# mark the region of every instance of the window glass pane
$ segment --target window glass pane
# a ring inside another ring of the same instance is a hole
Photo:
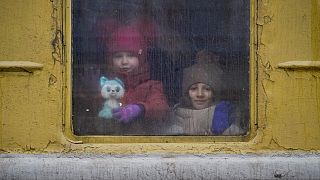
[[[72,2],[72,81],[73,85],[72,98],[72,119],[74,134],[79,135],[243,135],[248,131],[249,121],[249,15],[250,5],[249,0],[142,0],[77,0]]]

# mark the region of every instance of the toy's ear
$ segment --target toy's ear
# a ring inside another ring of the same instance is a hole
[[[103,87],[107,80],[108,82],[108,79],[104,76],[103,76],[101,77],[100,78],[100,86]]]
[[[114,80],[117,81],[124,89],[124,84],[119,78],[115,77]]]

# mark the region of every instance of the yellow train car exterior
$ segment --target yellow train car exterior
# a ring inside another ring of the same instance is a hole
[[[250,117],[251,131],[245,138],[233,137],[216,137],[212,138],[198,137],[142,137],[138,136],[120,137],[80,137],[73,135],[71,128],[70,110],[71,106],[70,67],[71,63],[70,12],[70,1],[58,0],[41,0],[21,1],[1,0],[0,5],[0,40],[0,141],[0,150],[3,159],[11,154],[35,154],[50,155],[58,153],[69,154],[78,154],[77,158],[81,158],[79,154],[93,154],[97,160],[101,154],[119,156],[136,155],[165,154],[165,158],[171,158],[176,155],[180,158],[201,154],[206,155],[197,162],[207,163],[209,155],[222,154],[234,155],[253,154],[257,155],[290,153],[297,154],[312,154],[316,157],[314,176],[308,176],[315,179],[320,173],[319,157],[320,147],[320,0],[251,0],[250,55],[250,108],[251,112]],[[152,160],[145,157],[152,164],[160,159]],[[135,162],[142,160],[134,156]],[[167,178],[179,178],[176,176],[167,176]],[[19,177],[6,175],[2,177]],[[5,174],[10,171],[0,171]]]

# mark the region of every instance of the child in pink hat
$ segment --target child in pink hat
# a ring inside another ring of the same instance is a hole
[[[113,117],[123,123],[128,123],[137,119],[143,118],[145,120],[149,119],[153,120],[164,119],[169,109],[166,98],[163,92],[163,86],[160,81],[152,80],[150,78],[150,73],[149,62],[147,59],[147,49],[151,42],[155,33],[155,28],[150,24],[144,24],[141,22],[135,22],[128,25],[117,25],[108,37],[107,42],[109,57],[107,61],[107,65],[109,70],[109,76],[119,78],[124,82],[125,88],[125,94],[121,101],[122,107],[113,110]]]

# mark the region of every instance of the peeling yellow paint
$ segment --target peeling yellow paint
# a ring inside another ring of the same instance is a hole
[[[99,153],[121,154],[126,153],[188,153],[192,154],[211,153],[255,153],[275,151],[320,151],[320,73],[318,68],[278,69],[277,64],[289,61],[319,61],[319,28],[320,24],[319,9],[320,0],[309,0],[305,1],[297,0],[252,0],[251,47],[251,110],[252,133],[243,138],[231,137],[204,138],[194,137],[189,138],[167,137],[168,143],[164,137],[129,137],[125,138],[99,137],[95,138],[77,137],[72,134],[70,123],[70,102],[65,95],[71,92],[68,76],[68,66],[70,50],[70,37],[63,38],[67,41],[62,43],[62,37],[70,32],[70,27],[62,30],[64,20],[70,23],[70,17],[66,16],[65,11],[70,11],[70,1],[58,0],[45,1],[41,0],[27,1],[8,1],[0,1],[0,18],[2,26],[0,28],[0,61],[31,61],[44,65],[41,71],[36,71],[32,74],[23,72],[0,72],[0,153],[7,153],[15,152],[22,153],[50,153],[54,152]]]

